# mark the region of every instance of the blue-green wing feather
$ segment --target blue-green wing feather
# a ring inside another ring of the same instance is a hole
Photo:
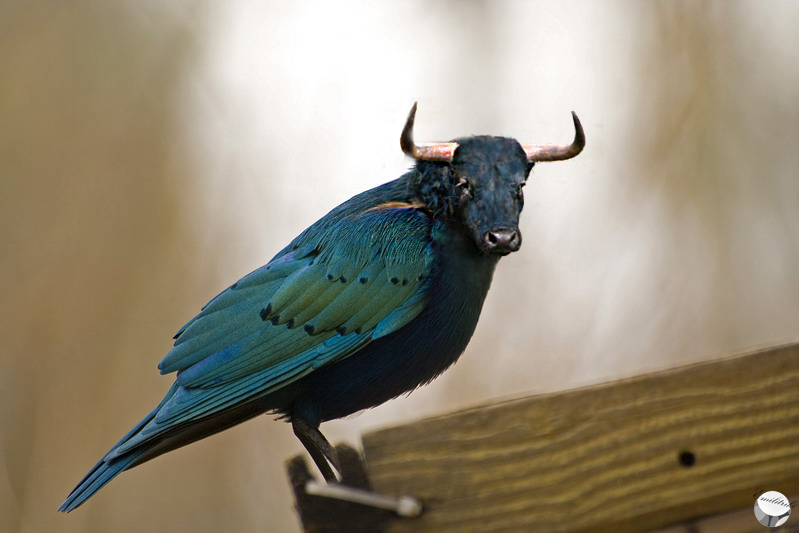
[[[348,215],[331,221],[325,219],[305,232],[267,265],[246,276],[209,302],[198,315],[177,332],[174,347],[158,366],[163,373],[177,371],[177,389],[140,431],[109,453],[106,459],[111,460],[178,426],[216,413],[270,393],[306,375],[315,369],[353,354],[373,340],[397,330],[419,315],[425,306],[426,285],[432,267],[431,222],[424,214],[409,208],[389,208]]]

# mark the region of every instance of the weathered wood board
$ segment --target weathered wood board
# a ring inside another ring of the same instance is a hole
[[[381,493],[411,494],[424,500],[427,511],[420,519],[395,521],[389,529],[394,532],[469,532],[646,531],[755,504],[753,493],[759,489],[799,494],[799,343],[751,354],[681,368],[587,388],[505,402],[366,434],[362,441],[373,489]]]

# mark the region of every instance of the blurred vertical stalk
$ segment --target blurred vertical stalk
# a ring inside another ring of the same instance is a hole
[[[636,20],[644,44],[639,51],[640,84],[636,103],[640,111],[631,130],[632,185],[655,199],[646,208],[654,210],[660,240],[650,274],[663,292],[663,301],[650,303],[651,316],[658,317],[659,309],[671,308],[672,316],[659,316],[663,326],[702,346],[708,355],[745,350],[776,339],[791,340],[799,314],[799,289],[795,273],[799,268],[799,247],[795,246],[799,225],[799,182],[795,176],[799,161],[795,148],[799,110],[794,103],[799,85],[799,66],[783,50],[785,36],[774,30],[780,16],[756,2],[681,2],[646,3],[641,9],[644,15]],[[690,297],[671,306],[670,294],[689,293]],[[798,11],[784,4],[782,16],[795,17]]]
[[[173,149],[180,84],[193,51],[195,37],[184,30],[180,11],[152,13],[139,3],[107,3],[11,2],[0,8],[0,287],[0,322],[0,531],[84,529],[103,508],[98,506],[71,520],[45,527],[56,515],[51,512],[89,463],[76,463],[76,457],[88,458],[117,437],[102,428],[119,406],[113,398],[134,394],[138,388],[125,372],[144,357],[152,367],[163,348],[164,324],[176,324],[176,309],[184,311],[185,303],[164,296],[190,266],[191,244],[180,233],[180,189],[190,187],[190,177],[173,163]],[[122,409],[127,425],[139,416]],[[46,435],[59,435],[63,440],[54,442]]]

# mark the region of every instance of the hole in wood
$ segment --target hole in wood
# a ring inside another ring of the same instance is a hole
[[[679,454],[679,462],[682,466],[687,468],[691,467],[695,464],[696,460],[695,453],[688,451],[684,451]]]

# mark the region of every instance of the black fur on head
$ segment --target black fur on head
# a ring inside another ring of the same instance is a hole
[[[518,250],[521,244],[521,234],[518,227],[519,217],[524,202],[522,190],[533,164],[528,162],[525,152],[516,140],[504,137],[476,136],[455,140],[458,144],[452,162],[418,161],[412,179],[412,185],[417,195],[436,218],[462,224],[481,252],[505,254]]]

